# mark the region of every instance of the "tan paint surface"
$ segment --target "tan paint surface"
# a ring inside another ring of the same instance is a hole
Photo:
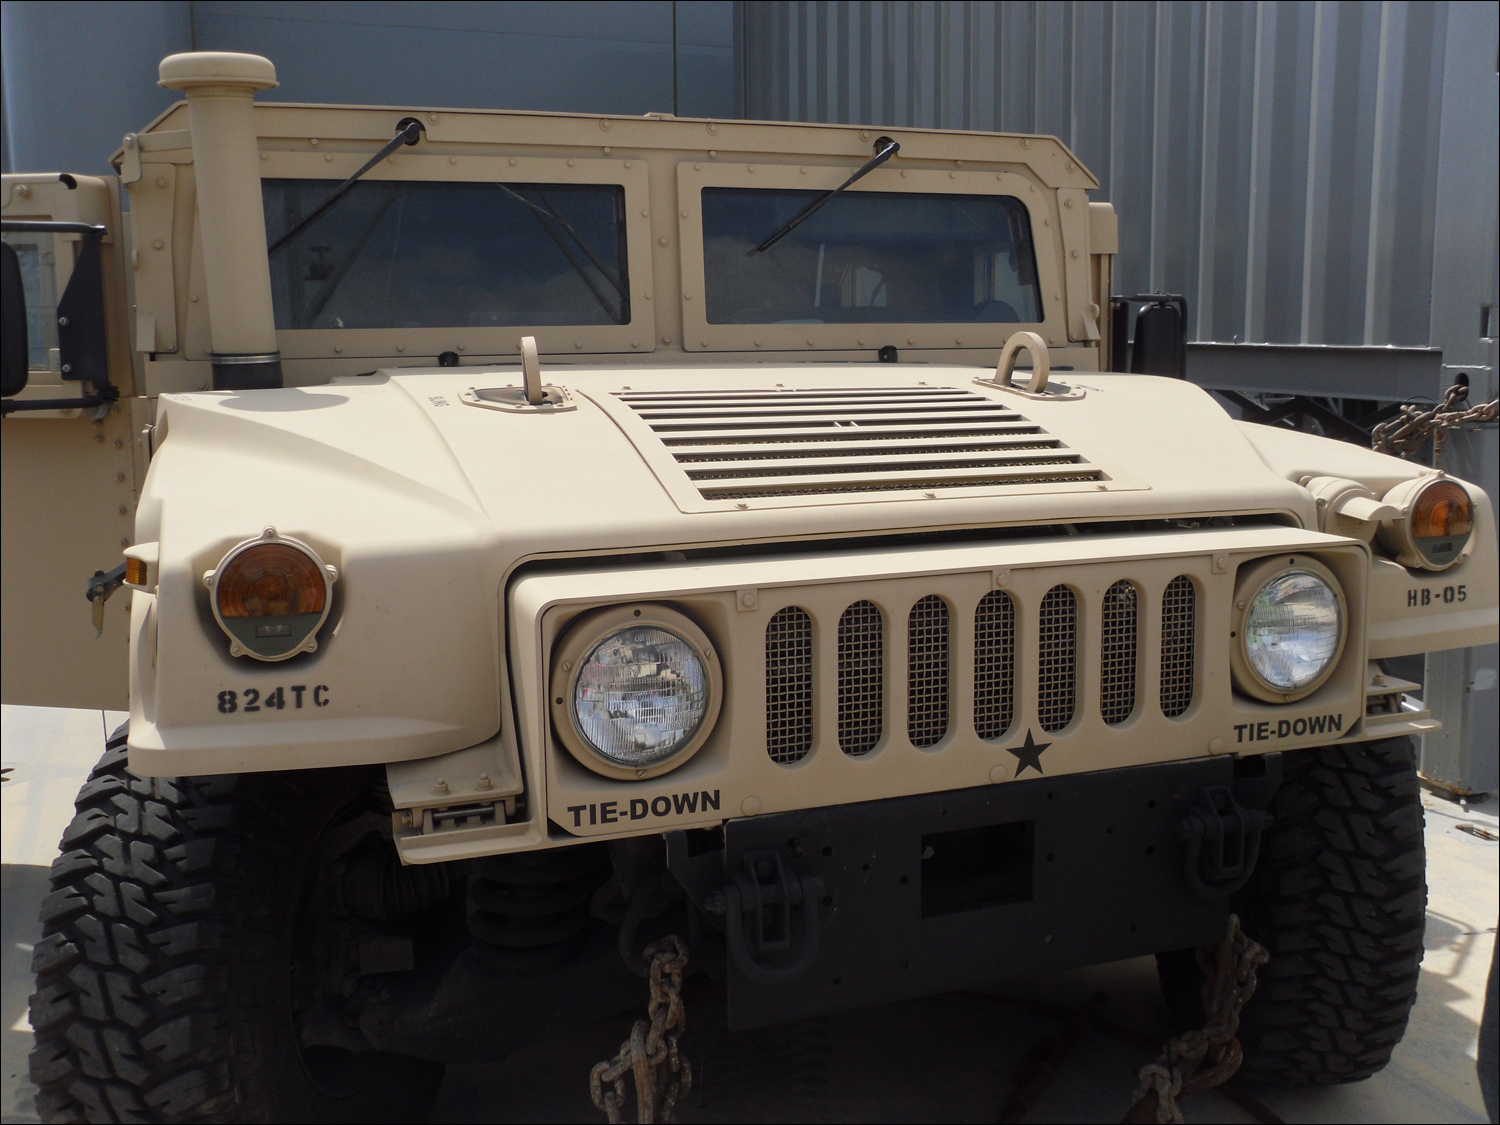
[[[54,174],[4,176],[3,218],[99,223],[109,229],[102,244],[109,374],[123,398],[102,422],[81,416],[80,410],[21,412],[0,421],[0,639],[0,697],[10,704],[120,710],[127,706],[127,596],[119,593],[107,604],[103,636],[96,640],[84,587],[89,575],[119,565],[123,548],[132,542],[138,484],[146,468],[139,430],[149,421],[149,403],[131,397],[135,383],[131,360],[125,257],[120,230],[117,180],[78,176],[71,188]],[[93,389],[52,372],[35,370],[19,400],[75,397]],[[58,237],[58,295],[64,289],[73,265],[68,249],[77,236]]]
[[[132,438],[128,415],[121,411],[98,423],[77,419],[6,419],[0,426],[0,582],[4,604],[0,614],[0,690],[6,703],[40,706],[123,710],[128,706],[126,650],[129,595],[119,591],[107,604],[103,636],[95,639],[90,606],[84,596],[86,579],[96,570],[114,568],[131,536],[135,503]]]

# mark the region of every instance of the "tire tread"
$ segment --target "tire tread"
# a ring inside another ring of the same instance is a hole
[[[40,1116],[46,1122],[233,1122],[284,1119],[414,1120],[424,1116],[441,1076],[441,1065],[371,1054],[384,1081],[342,1102],[314,1093],[295,1060],[290,1014],[276,1016],[286,974],[279,969],[289,885],[300,885],[319,826],[369,783],[365,774],[330,770],[180,778],[140,778],[127,770],[126,728],[110,737],[104,754],[77,796],[75,812],[50,873],[52,889],[42,903],[43,935],[32,954],[37,983],[30,1010],[36,1040],[29,1064]],[[268,1048],[271,1026],[286,1027]]]
[[[1401,738],[1286,753],[1284,782],[1270,806],[1275,822],[1267,832],[1257,873],[1238,904],[1246,932],[1267,947],[1272,959],[1259,973],[1257,993],[1245,1010],[1239,1035],[1246,1054],[1241,1074],[1246,1081],[1325,1085],[1362,1080],[1383,1068],[1403,1036],[1416,995],[1423,946],[1426,900],[1423,814],[1411,740]]]

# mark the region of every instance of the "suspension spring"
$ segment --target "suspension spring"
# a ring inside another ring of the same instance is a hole
[[[474,939],[474,955],[487,967],[502,971],[533,972],[553,968],[573,957],[587,941],[592,895],[609,873],[605,846],[588,844],[539,852],[487,857],[477,860],[468,883],[468,927]]]

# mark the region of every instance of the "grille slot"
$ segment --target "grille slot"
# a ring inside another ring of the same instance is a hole
[[[1103,481],[1104,472],[1008,406],[962,387],[909,387],[702,391],[616,392],[614,397],[650,428],[703,499],[725,501],[838,494]]]
[[[1102,645],[1100,701],[1101,717],[1106,724],[1115,725],[1127,720],[1135,709],[1138,630],[1138,595],[1135,585],[1127,580],[1119,580],[1105,592],[1102,609],[1101,636]]]
[[[848,755],[857,756],[867,753],[877,745],[883,733],[884,678],[883,618],[878,606],[867,600],[862,600],[849,606],[840,617],[838,628],[838,736],[841,749]]]
[[[1195,687],[1196,590],[1192,581],[1187,575],[1179,575],[1168,584],[1163,595],[1161,629],[1161,682],[1160,701],[1163,714],[1170,718],[1180,717],[1191,703]]]
[[[975,671],[974,704],[976,734],[983,739],[995,739],[1004,735],[1013,724],[1015,708],[1015,604],[1008,593],[996,590],[984,595],[975,611]]]
[[[811,749],[813,728],[813,651],[811,618],[804,609],[791,605],[774,614],[767,626],[765,639],[767,752],[773,761],[784,764],[800,761]]]
[[[910,611],[908,629],[908,737],[913,746],[924,748],[937,744],[947,732],[949,720],[949,610],[946,602],[938,595],[928,595],[919,600]]]
[[[1077,637],[1077,600],[1072,590],[1064,585],[1052,587],[1042,600],[1039,611],[1038,692],[1038,722],[1044,731],[1053,732],[1063,729],[1071,722],[1075,712]]]

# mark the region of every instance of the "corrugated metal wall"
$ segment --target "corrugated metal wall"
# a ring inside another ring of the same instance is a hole
[[[1451,36],[1493,24],[1495,4],[1317,2],[1036,2],[982,3],[777,1],[739,4],[742,79],[748,116],[760,118],[1050,133],[1060,136],[1096,175],[1122,218],[1116,291],[1166,290],[1188,296],[1194,339],[1251,342],[1426,345],[1430,340],[1445,54]],[[1496,207],[1496,172],[1479,145],[1477,207]]]

